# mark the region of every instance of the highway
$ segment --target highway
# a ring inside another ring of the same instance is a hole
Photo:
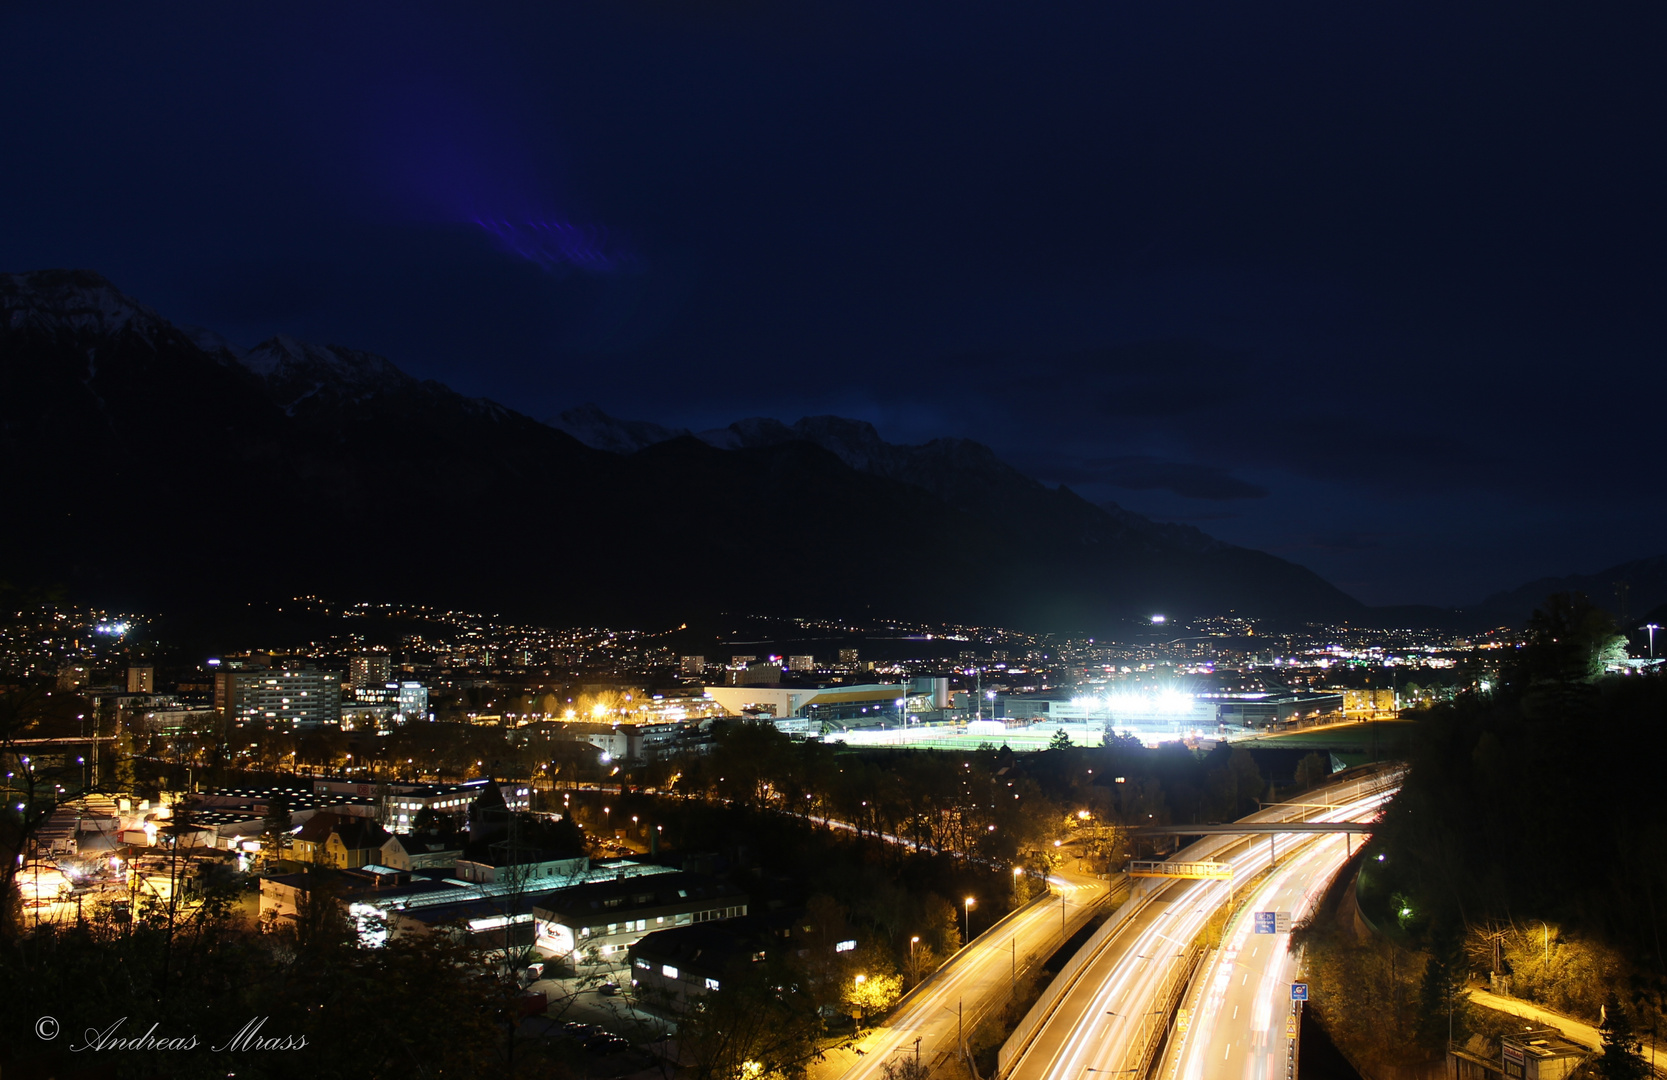
[[[1164,1080],[1230,1080],[1284,1080],[1290,1044],[1291,983],[1296,979],[1296,961],[1288,950],[1289,934],[1257,934],[1251,917],[1243,917],[1230,924],[1222,947],[1200,971],[1185,1004],[1192,1012],[1187,1031],[1172,1043],[1162,1067],[1154,1074]],[[1256,888],[1243,909],[1248,912],[1288,912],[1294,924],[1308,913],[1347,858],[1344,838],[1336,836],[1312,841]]]
[[[1050,955],[1084,924],[1108,892],[1107,881],[1077,875],[1056,873],[1049,878],[1055,894],[998,924],[952,956],[948,962],[900,1003],[884,1026],[878,1027],[859,1040],[852,1049],[835,1050],[810,1066],[812,1080],[878,1080],[883,1063],[898,1053],[916,1054],[922,1062],[935,1068],[955,1055],[962,1022],[968,1034],[987,1006],[1004,1001],[1011,985],[1015,960],[1021,966],[1030,954]]]
[[[1183,989],[1193,944],[1209,917],[1237,891],[1225,881],[1148,881],[1149,891],[1126,904],[1074,983],[1006,1075],[1011,1080],[1104,1080],[1136,1072],[1168,1023],[1168,1006]],[[1246,821],[1311,820],[1363,820],[1376,814],[1392,795],[1399,780],[1394,773],[1364,786],[1351,782],[1311,794],[1306,807],[1275,805],[1248,817]],[[1176,854],[1174,861],[1220,860],[1232,864],[1236,880],[1247,880],[1270,865],[1269,843],[1211,835]],[[1285,867],[1305,881],[1320,871],[1310,864],[1310,849],[1335,847],[1340,861],[1345,842],[1341,836],[1307,842],[1294,860],[1289,854],[1305,841],[1291,840],[1279,846],[1289,861],[1271,879],[1282,890],[1298,877],[1286,878]],[[1236,1001],[1241,1015],[1223,1025],[1221,1039],[1235,1023],[1249,1030],[1256,1016]],[[1248,947],[1260,953],[1273,947],[1257,944]],[[1314,803],[1332,803],[1316,811]],[[1231,1063],[1231,1045],[1224,1058]]]

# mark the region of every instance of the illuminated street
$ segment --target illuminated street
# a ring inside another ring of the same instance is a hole
[[[1230,890],[1224,882],[1184,880],[1171,882],[1152,881],[1149,893],[1119,915],[1120,921],[1009,1074],[1017,1080],[1076,1080],[1088,1074],[1117,1074],[1141,1067],[1142,1049],[1149,1048],[1168,1015],[1158,1004],[1181,974],[1177,968],[1213,913],[1230,899]],[[1350,784],[1317,792],[1309,798],[1318,803],[1329,797],[1347,800],[1321,812],[1307,814],[1308,821],[1356,821],[1373,817],[1397,789],[1393,777],[1384,777],[1377,786]],[[1173,861],[1217,859],[1232,864],[1236,878],[1250,877],[1269,864],[1269,846],[1260,840],[1248,842],[1228,835],[1205,838],[1180,852]],[[1246,821],[1297,820],[1305,811],[1281,804],[1249,816]],[[1291,865],[1306,866],[1306,854]],[[1337,837],[1335,847],[1340,853],[1345,841]],[[1275,873],[1276,889],[1286,877]]]
[[[988,1003],[1000,1001],[1010,988],[1015,959],[1021,962],[1033,952],[1046,957],[1085,922],[1108,888],[1106,881],[1070,874],[1055,874],[1053,880],[1055,894],[994,927],[959,952],[901,1003],[888,1023],[860,1039],[853,1050],[829,1051],[825,1061],[812,1064],[811,1073],[817,1080],[874,1080],[886,1060],[899,1053],[919,1053],[921,1061],[935,1068],[953,1056],[961,1026],[969,1033]]]
[[[1186,1002],[1193,1020],[1178,1046],[1173,1045],[1157,1075],[1166,1078],[1179,1076],[1191,1080],[1238,1078],[1257,1080],[1284,1076],[1288,1046],[1287,1029],[1292,983],[1297,977],[1296,958],[1288,951],[1289,934],[1256,934],[1251,911],[1289,912],[1293,924],[1305,916],[1347,858],[1345,837],[1326,835],[1303,845],[1298,854],[1259,886],[1229,928],[1225,944],[1195,978]]]

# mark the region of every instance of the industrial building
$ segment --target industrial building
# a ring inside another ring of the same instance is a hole
[[[868,684],[858,685],[824,683],[799,685],[707,686],[706,696],[719,704],[729,715],[780,722],[792,720],[853,726],[902,722],[908,690],[903,684]]]
[[[578,885],[551,894],[538,901],[533,910],[536,944],[553,955],[605,962],[621,960],[630,946],[652,931],[746,916],[749,899],[741,890],[722,880],[681,871],[652,877],[624,878]]]

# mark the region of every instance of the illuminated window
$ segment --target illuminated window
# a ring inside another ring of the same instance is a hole
[[[676,967],[669,965],[663,965],[661,970],[664,977],[671,979],[675,979],[679,978],[679,971]]]
[[[856,946],[856,940],[847,940],[836,943],[835,950],[838,953],[850,952],[854,950]]]

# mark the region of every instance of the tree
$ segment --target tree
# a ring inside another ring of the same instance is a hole
[[[273,797],[268,805],[268,809],[263,821],[263,845],[265,857],[269,862],[281,859],[289,846],[291,836],[292,822],[288,798],[280,794]]]
[[[918,1044],[914,1053],[895,1057],[881,1064],[883,1080],[928,1080],[930,1073],[928,1066],[919,1059]]]
[[[803,1075],[806,1063],[818,1053],[816,1042],[823,1027],[812,996],[796,988],[793,970],[774,955],[765,962],[751,964],[721,979],[721,988],[701,994],[680,1027],[679,1042],[694,1080],[772,1080]]]
[[[134,744],[126,722],[118,721],[119,725],[114,745],[115,788],[117,792],[127,795],[132,795],[136,784],[134,765]]]
[[[1551,596],[1535,611],[1528,624],[1528,643],[1521,653],[1519,671],[1532,683],[1578,684],[1591,682],[1602,675],[1607,664],[1625,657],[1626,638],[1617,631],[1611,616],[1580,593],[1558,593]]]
[[[936,893],[928,893],[922,901],[921,931],[919,935],[923,944],[930,948],[937,956],[947,957],[961,947],[961,917],[954,905]]]
[[[1464,977],[1465,963],[1462,934],[1456,933],[1450,923],[1433,926],[1428,937],[1428,957],[1420,984],[1417,1034],[1419,1042],[1429,1050],[1438,1050],[1447,1046],[1452,1026],[1455,1007],[1465,994],[1459,986]]]
[[[879,1015],[895,1004],[902,992],[902,976],[882,973],[872,974],[859,972],[846,982],[842,996],[843,1003],[850,1008],[857,1019],[859,1028],[867,1017]]]
[[[1217,810],[1224,820],[1234,819],[1253,806],[1254,800],[1264,791],[1264,780],[1250,753],[1241,747],[1234,747],[1230,752],[1225,766],[1211,769],[1208,779],[1214,797]]]
[[[78,708],[86,707],[84,701],[67,695],[54,695],[40,685],[0,689],[0,784],[5,796],[0,802],[0,940],[14,928],[18,892],[15,885],[18,868],[31,848],[35,834],[54,813],[63,797],[59,789],[78,789],[81,783],[81,767],[65,755],[36,756],[21,740],[40,737],[71,737],[80,731]]]
[[[1642,1080],[1652,1074],[1650,1068],[1639,1052],[1639,1044],[1630,1018],[1621,1005],[1616,994],[1611,990],[1603,1008],[1603,1018],[1600,1027],[1602,1050],[1596,1064],[1596,1072],[1604,1080]]]
[[[1326,759],[1317,752],[1311,752],[1298,762],[1295,772],[1295,783],[1302,788],[1313,787],[1324,781],[1330,774],[1330,766]]]
[[[1047,747],[1048,750],[1070,750],[1073,744],[1067,732],[1063,730],[1058,730],[1050,740]]]

